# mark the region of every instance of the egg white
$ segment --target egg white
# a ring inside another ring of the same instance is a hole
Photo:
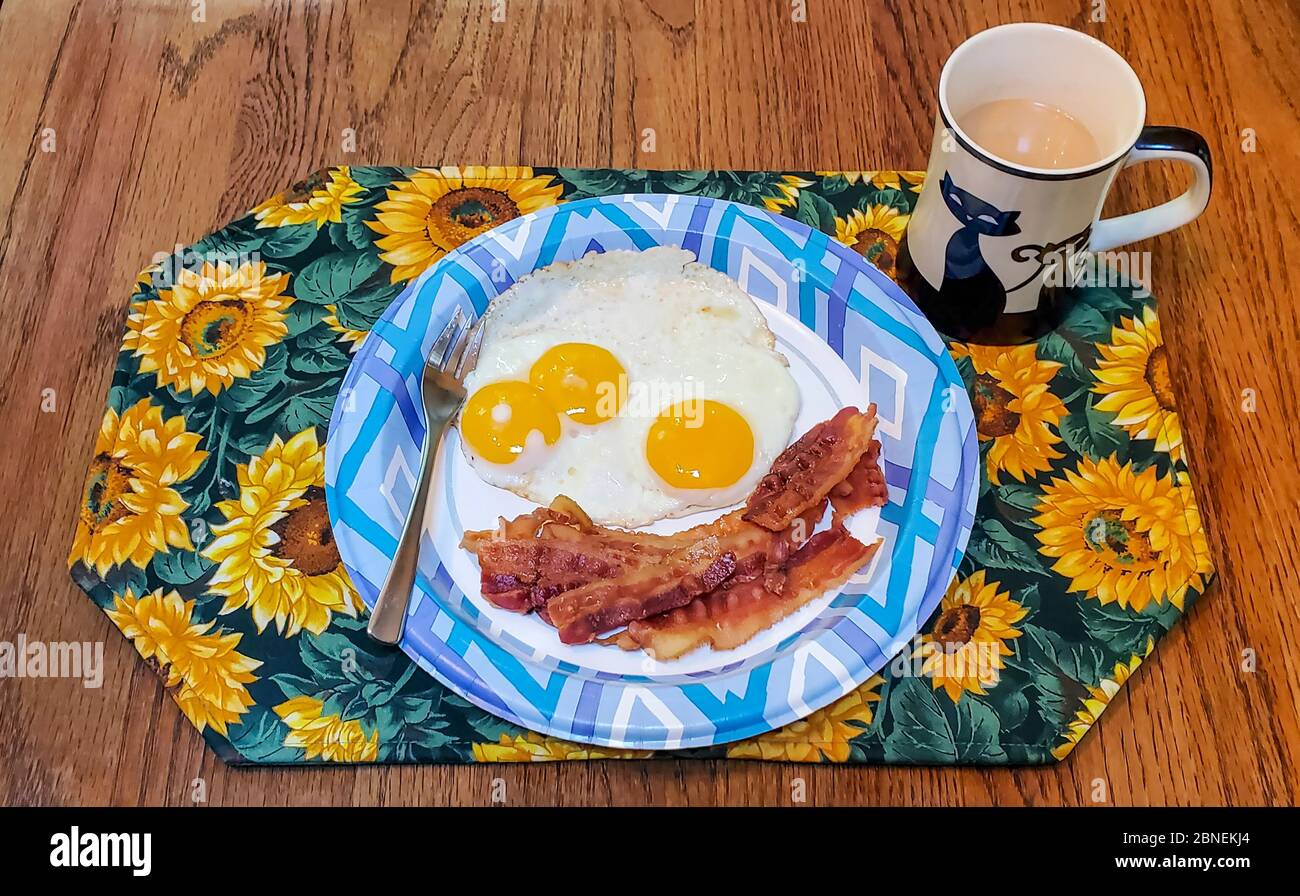
[[[510,465],[494,464],[477,455],[467,439],[460,439],[467,460],[483,480],[542,505],[562,494],[572,497],[600,524],[632,527],[742,501],[788,443],[799,406],[798,389],[772,333],[752,299],[729,277],[697,262],[689,251],[659,246],[645,251],[611,251],[549,266],[521,279],[493,302],[488,312],[478,364],[464,384],[471,394],[486,384],[503,380],[527,380],[530,368],[550,347],[567,342],[591,343],[609,350],[628,374],[628,402],[618,417],[590,427],[561,416],[562,434],[554,446],[531,445],[526,457]],[[650,468],[644,452],[648,431],[658,413],[680,399],[712,399],[729,405],[746,419],[754,435],[754,457],[746,474],[733,486],[715,490],[674,489]]]

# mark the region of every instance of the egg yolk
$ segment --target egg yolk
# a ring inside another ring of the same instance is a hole
[[[541,391],[531,384],[518,381],[505,381],[486,385],[475,392],[468,400],[461,418],[462,435],[477,454],[490,463],[511,464],[522,455],[533,432],[539,432],[546,445],[552,445],[559,439],[561,429],[558,415]]]
[[[651,426],[646,442],[646,456],[651,467],[669,486],[685,489],[702,489],[726,487],[739,481],[752,466],[754,451],[754,435],[745,418],[730,406],[711,400],[696,400],[676,404],[661,412]]]
[[[627,374],[617,359],[606,349],[588,343],[564,343],[549,348],[530,369],[529,382],[544,394],[554,408],[576,422],[587,425],[596,425],[617,416],[622,406]]]

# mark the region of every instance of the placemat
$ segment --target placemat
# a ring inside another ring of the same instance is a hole
[[[783,730],[719,747],[670,753],[609,750],[542,737],[484,713],[441,686],[398,652],[381,650],[366,637],[362,606],[340,563],[325,508],[323,461],[327,423],[352,353],[391,299],[439,257],[492,226],[549,205],[592,196],[632,192],[689,193],[743,202],[798,219],[841,240],[890,275],[924,172],[766,172],[474,167],[341,167],[323,170],[179,253],[161,256],[136,279],[105,415],[98,429],[69,561],[73,578],[133,643],[185,715],[223,759],[234,764],[477,762],[665,756],[908,764],[1017,764],[1049,762],[1067,755],[1214,575],[1191,485],[1155,298],[1139,285],[1080,288],[1064,325],[1035,344],[1009,348],[951,345],[976,413],[984,475],[974,531],[960,572],[914,644],[856,691]]]

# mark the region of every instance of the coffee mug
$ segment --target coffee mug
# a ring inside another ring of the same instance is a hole
[[[1099,252],[1169,231],[1192,221],[1207,207],[1213,170],[1207,144],[1199,134],[1182,128],[1145,126],[1146,98],[1135,72],[1117,52],[1091,36],[1063,27],[1034,22],[998,26],[975,35],[959,46],[943,66],[939,84],[939,108],[925,184],[915,207],[900,256],[900,270],[922,309],[942,332],[967,341],[1016,342],[1031,340],[1054,326],[1061,312],[1061,291],[1044,286],[1061,285],[1062,272],[1087,252]],[[993,154],[961,127],[972,111],[997,101],[1022,101],[1061,112],[1095,140],[1097,158],[1075,167],[1034,167]],[[1195,181],[1183,195],[1151,209],[1100,220],[1103,203],[1120,169],[1158,159],[1173,159],[1191,166]]]

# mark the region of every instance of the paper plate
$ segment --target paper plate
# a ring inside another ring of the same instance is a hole
[[[326,493],[333,530],[344,565],[367,606],[372,606],[387,571],[411,497],[424,429],[419,401],[420,372],[430,346],[457,306],[473,319],[518,278],[546,265],[608,250],[677,246],[732,277],[760,304],[800,389],[802,404],[795,436],[844,406],[876,402],[890,502],[882,511],[858,515],[852,528],[861,537],[884,536],[884,550],[841,591],[815,601],[734,651],[701,650],[667,663],[600,645],[566,645],[539,619],[494,608],[479,595],[477,561],[457,545],[464,530],[495,527],[497,517],[527,512],[533,505],[479,480],[462,456],[456,431],[449,432],[439,451],[416,588],[401,647],[415,662],[454,691],[486,710],[546,735],[637,750],[701,747],[761,734],[807,715],[856,689],[908,644],[942,597],[969,539],[980,474],[973,413],[960,377],[939,336],[895,284],[850,249],[803,224],[747,206],[702,197],[646,194],[597,198],[558,205],[508,222],[449,253],[395,299],[354,357],[333,412],[326,450]],[[718,511],[655,524],[652,531],[671,531],[718,516]]]

